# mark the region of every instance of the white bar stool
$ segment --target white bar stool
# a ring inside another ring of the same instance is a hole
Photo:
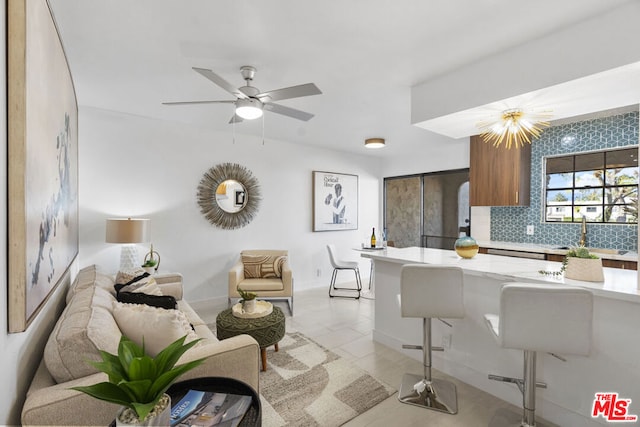
[[[507,283],[502,287],[500,299],[500,315],[488,314],[484,316],[488,326],[501,347],[524,350],[524,366],[522,379],[489,375],[489,379],[517,384],[523,396],[523,411],[521,419],[509,419],[509,416],[496,414],[489,426],[515,425],[527,427],[540,426],[535,420],[535,393],[536,387],[546,388],[546,384],[537,382],[536,377],[536,352],[546,352],[564,361],[558,354],[587,356],[590,351],[592,334],[593,296],[591,292],[583,288],[553,285],[518,283]]]
[[[401,296],[400,301],[402,317],[414,317],[423,319],[423,341],[422,346],[412,345],[402,345],[406,349],[421,349],[423,353],[423,375],[405,374],[399,391],[398,398],[401,402],[439,411],[454,414],[458,413],[456,386],[451,382],[439,379],[433,379],[431,371],[432,363],[431,350],[442,351],[442,347],[433,347],[431,340],[431,318],[463,318],[465,314],[463,298],[463,271],[457,267],[448,267],[419,264],[407,264],[401,268]]]
[[[361,278],[359,271],[359,264],[355,261],[345,261],[338,259],[336,249],[334,244],[328,244],[327,248],[333,269],[329,292],[330,297],[350,298],[359,299],[362,288]],[[353,270],[356,278],[356,288],[340,288],[334,286],[337,278],[337,273],[341,270]],[[332,294],[332,290],[348,290],[357,292],[355,296],[347,295]]]

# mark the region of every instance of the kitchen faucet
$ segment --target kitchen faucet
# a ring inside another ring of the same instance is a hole
[[[581,233],[581,237],[579,242],[579,246],[586,246],[586,236],[587,232],[586,223],[586,216],[584,215],[582,216]]]

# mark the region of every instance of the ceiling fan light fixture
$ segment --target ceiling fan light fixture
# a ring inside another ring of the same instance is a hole
[[[251,120],[259,118],[263,115],[263,104],[260,100],[252,98],[246,99],[238,99],[236,103],[236,108],[235,113],[243,119],[247,120]]]
[[[365,147],[371,149],[376,149],[381,148],[385,146],[385,139],[381,138],[369,138],[365,140]]]

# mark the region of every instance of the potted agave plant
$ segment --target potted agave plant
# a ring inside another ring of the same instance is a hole
[[[237,290],[241,297],[241,301],[243,311],[247,313],[253,313],[256,308],[256,302],[257,294],[254,292],[245,291],[238,287]]]
[[[133,342],[123,335],[119,343],[117,356],[101,350],[102,362],[88,362],[109,376],[109,381],[87,386],[72,388],[101,400],[122,405],[116,416],[116,426],[170,426],[171,400],[166,391],[169,387],[179,376],[201,364],[204,359],[199,359],[178,366],[174,366],[183,354],[197,343],[200,339],[184,344],[186,335],[172,343],[154,357],[147,355],[142,347]]]
[[[602,264],[602,260],[597,256],[589,252],[588,248],[581,246],[569,249],[563,260],[560,271],[540,271],[541,274],[558,276],[564,273],[564,277],[568,279],[596,282],[600,282],[604,281],[604,277]]]

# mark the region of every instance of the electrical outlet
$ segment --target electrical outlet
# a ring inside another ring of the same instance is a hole
[[[445,334],[443,335],[442,336],[442,345],[440,345],[444,348],[450,348],[451,346],[452,335],[450,334]]]
[[[534,235],[534,226],[532,225],[527,225],[526,232],[527,235]]]

